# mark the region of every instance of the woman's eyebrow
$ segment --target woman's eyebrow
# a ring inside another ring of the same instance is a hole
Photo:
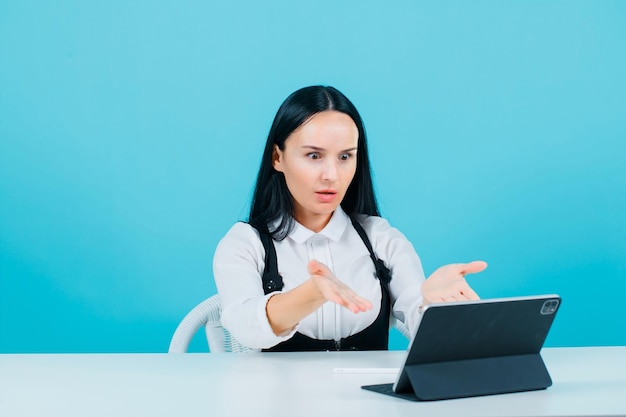
[[[323,148],[311,145],[303,145],[302,148],[304,149],[308,149],[316,151],[324,151],[325,149]]]
[[[303,145],[302,148],[304,149],[308,149],[319,152],[324,151],[327,149],[311,145]],[[352,152],[353,151],[357,150],[357,147],[354,147],[340,151],[340,153]]]

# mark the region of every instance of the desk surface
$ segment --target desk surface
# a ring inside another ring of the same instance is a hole
[[[344,374],[332,372],[334,368],[372,367],[393,368],[401,366],[405,353],[400,351],[380,352],[257,353],[243,354],[122,354],[0,355],[0,416],[61,416],[65,417],[84,416],[242,416],[345,415],[362,417],[373,416],[583,416],[597,415],[608,416],[626,415],[626,347],[546,348],[541,353],[553,379],[553,387],[540,391],[431,402],[412,402],[362,390],[360,385],[393,382],[396,376],[388,374]]]

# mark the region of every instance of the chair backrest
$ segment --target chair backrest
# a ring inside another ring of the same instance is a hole
[[[392,326],[398,330],[407,340],[411,341],[411,334],[407,326],[402,322],[393,317],[391,319],[391,326]]]
[[[204,327],[210,352],[214,353],[235,352],[247,352],[256,350],[244,346],[235,339],[230,334],[221,324],[221,303],[219,295],[216,294],[203,301],[191,310],[183,319],[176,329],[169,346],[168,353],[187,353],[190,342],[201,327]],[[404,337],[410,340],[411,336],[407,327],[399,320],[392,318],[391,325],[397,329]]]
[[[201,327],[204,327],[210,352],[214,353],[235,352],[246,352],[254,350],[244,346],[231,336],[229,332],[221,325],[221,304],[219,295],[216,294],[203,301],[195,307],[186,315],[178,326],[172,338],[169,346],[168,353],[187,353],[190,342]]]

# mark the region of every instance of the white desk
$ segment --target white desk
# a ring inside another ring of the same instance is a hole
[[[626,347],[602,347],[597,348],[566,348],[544,349],[542,354],[553,379],[553,387],[541,391],[431,402],[412,402],[362,390],[360,385],[390,382],[396,377],[388,374],[344,374],[332,373],[335,367],[399,367],[404,359],[404,351],[379,352],[260,353],[246,354],[134,354],[0,355],[0,417],[147,416],[189,417],[198,416],[316,416],[451,416],[626,416]]]

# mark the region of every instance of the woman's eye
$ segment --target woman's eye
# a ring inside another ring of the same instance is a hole
[[[312,153],[307,154],[307,157],[311,159],[315,160],[320,158],[320,154],[316,152],[312,152]]]
[[[345,161],[351,158],[352,156],[352,154],[350,153],[343,153],[345,154],[341,154],[339,158],[340,160]]]

